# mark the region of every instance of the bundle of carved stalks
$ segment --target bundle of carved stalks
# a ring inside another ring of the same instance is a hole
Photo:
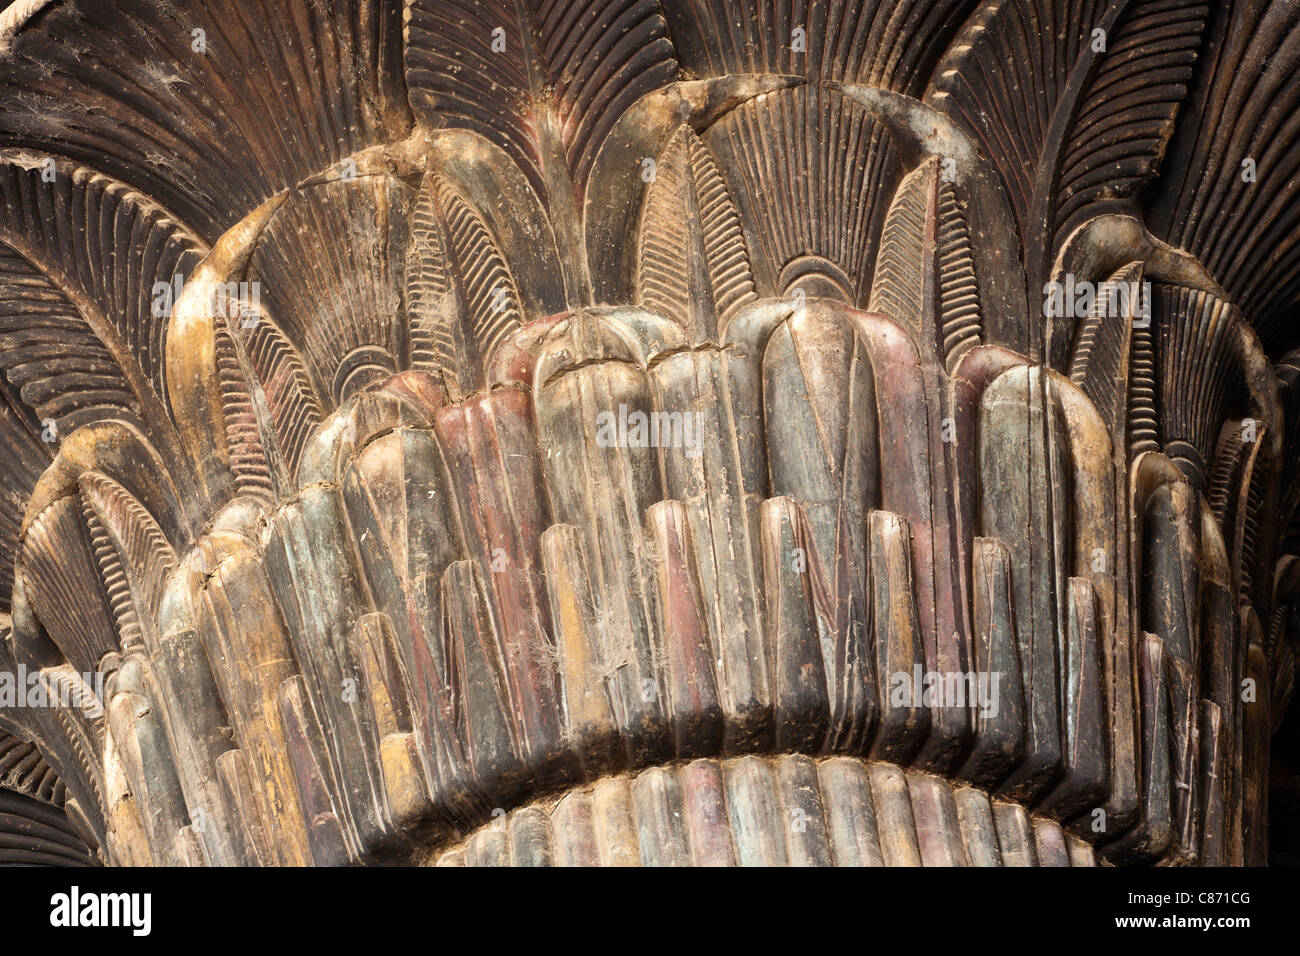
[[[1297,570],[1285,532],[1296,507],[1295,362],[1268,358],[1297,270],[1297,213],[1285,183],[1300,162],[1273,71],[1298,32],[1285,3],[1027,3],[893,2],[887,27],[850,3],[810,3],[807,19],[730,4],[594,0],[570,18],[561,4],[362,3],[278,4],[237,17],[217,1],[115,18],[117,93],[72,126],[33,118],[33,95],[59,118],[73,92],[19,90],[22,76],[76,48],[94,4],[64,3],[12,22],[1,68],[0,359],[21,524],[11,529],[12,617],[0,664],[79,691],[69,706],[0,709],[0,726],[40,747],[46,802],[61,805],[95,856],[111,864],[332,864],[410,860],[443,864],[1236,864],[1263,861],[1269,735],[1291,692]],[[1108,282],[1150,294],[1107,296],[1043,317],[1042,296]],[[199,64],[175,52],[196,26],[221,35]],[[168,144],[170,165],[128,163],[140,142]],[[1267,235],[1246,239],[1205,224],[1230,215]],[[126,65],[166,48],[162,79]],[[1253,128],[1197,122],[1209,103]],[[1253,184],[1236,181],[1243,155],[1268,164]],[[327,56],[291,57],[275,31]],[[103,677],[102,709],[82,697]],[[218,129],[229,157],[204,151]],[[1243,265],[1277,245],[1266,270]]]

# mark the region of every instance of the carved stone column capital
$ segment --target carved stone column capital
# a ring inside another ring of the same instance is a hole
[[[1270,741],[1295,742],[1290,706],[1300,628],[1300,337],[1292,317],[1300,297],[1300,21],[1290,0],[891,0],[784,5],[733,0],[28,0],[0,13],[0,830],[0,860],[124,865],[471,864],[1211,865],[1267,862]],[[1300,779],[1281,756],[1279,788]]]

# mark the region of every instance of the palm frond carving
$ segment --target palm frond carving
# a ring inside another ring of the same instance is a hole
[[[1300,56],[1289,0],[1015,0],[809,4],[800,12],[726,1],[257,3],[64,0],[4,22],[0,76],[0,672],[25,667],[68,698],[53,708],[0,707],[0,825],[40,836],[39,861],[228,865],[412,861],[459,864],[1244,864],[1266,859],[1267,743],[1293,695],[1300,595],[1299,363],[1285,317],[1296,304],[1296,141],[1285,84]],[[103,57],[76,56],[93,32]]]

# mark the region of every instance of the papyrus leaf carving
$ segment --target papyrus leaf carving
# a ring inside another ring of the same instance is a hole
[[[1244,321],[1235,306],[1209,293],[1160,283],[1152,292],[1153,329],[1158,330],[1159,410],[1164,450],[1171,457],[1188,459],[1204,474],[1216,452],[1220,427],[1234,409],[1234,404],[1245,391],[1247,364],[1239,333]]]
[[[133,408],[143,421],[156,429],[168,420],[161,401],[165,397],[163,347],[166,331],[166,301],[154,293],[155,282],[172,283],[175,275],[188,273],[204,250],[198,240],[151,200],[98,173],[62,162],[48,164],[31,154],[0,153],[0,243],[14,252],[7,258],[15,280],[4,284],[5,294],[31,298],[24,319],[5,318],[5,331],[16,333],[27,347],[44,341],[51,349],[43,374],[28,374],[46,380],[33,391],[43,391],[52,411],[102,403],[112,408]],[[31,273],[38,273],[53,290],[38,292]],[[65,394],[80,389],[88,394],[79,400]],[[124,254],[127,247],[139,250],[135,255]],[[67,344],[60,344],[62,336],[72,336]],[[84,370],[68,364],[85,362]]]
[[[1159,435],[1156,414],[1157,399],[1156,384],[1157,378],[1153,340],[1150,327],[1133,329],[1130,397],[1128,407],[1129,456],[1133,458],[1145,451],[1157,451],[1159,447]]]
[[[238,323],[233,331],[236,339],[242,347],[251,373],[256,377],[256,387],[265,403],[276,438],[276,443],[290,474],[295,474],[311,435],[324,418],[320,403],[302,360],[282,331],[266,315],[259,315],[256,322],[246,328],[244,323]]]
[[[407,214],[414,191],[393,175],[357,175],[351,179],[331,179],[292,191],[268,214],[252,248],[248,266],[248,286],[238,285],[238,295],[252,299],[254,308],[265,308],[299,352],[319,394],[339,401],[351,392],[395,371],[398,364],[403,263],[407,248]],[[223,283],[246,278],[242,273],[227,273],[214,278]],[[252,227],[262,213],[248,218],[240,229]]]
[[[274,499],[270,464],[258,426],[258,417],[248,377],[241,363],[237,348],[228,329],[219,325],[215,328],[215,345],[220,393],[225,426],[230,468],[234,476],[238,493],[269,500]]]
[[[13,584],[14,556],[22,520],[24,504],[56,450],[53,446],[40,440],[42,428],[30,411],[19,405],[17,397],[6,394],[6,390],[0,389],[0,459],[6,463],[0,472],[0,531],[0,608],[8,608]]]
[[[1107,39],[1107,46],[1077,110],[1061,152],[1055,198],[1055,245],[1059,245],[1094,202],[1129,198],[1157,173],[1191,77],[1210,4],[1196,0],[1163,0],[1159,2],[1132,3],[1118,26]]]
[[[176,563],[176,554],[157,523],[144,507],[121,485],[104,475],[87,471],[79,481],[83,497],[102,524],[119,555],[126,575],[143,611],[151,617],[157,617],[160,611],[168,576]]]
[[[683,323],[695,341],[715,340],[720,330],[743,305],[756,299],[739,218],[718,167],[707,147],[688,126],[682,125],[673,136],[656,163],[654,180],[649,185],[640,227],[637,288],[640,304]]]
[[[506,264],[482,219],[456,190],[432,173],[424,179],[415,210],[408,258],[407,291],[412,367],[440,375],[453,402],[485,386],[485,368],[494,351],[520,323],[518,295]]]
[[[118,650],[118,637],[113,617],[99,583],[101,572],[95,561],[78,496],[71,494],[56,501],[29,524],[20,543],[17,565],[17,575],[31,595],[31,607],[66,659],[77,673],[93,672],[106,652]],[[94,583],[93,588],[85,588],[86,580]]]
[[[981,329],[978,290],[968,230],[951,183],[941,181],[939,162],[934,158],[907,175],[898,188],[885,220],[870,300],[870,310],[886,314],[911,332],[920,347],[937,355],[950,372],[965,352],[979,342]]]
[[[676,60],[658,4],[650,0],[490,0],[414,0],[406,7],[406,79],[417,122],[434,129],[450,127],[472,130],[503,150],[519,166],[549,211],[569,304],[586,304],[592,294],[580,221],[581,196],[598,148],[623,112],[644,95],[664,86],[678,77]]]
[[[940,328],[943,352],[948,370],[952,371],[960,357],[970,348],[980,343],[982,324],[978,285],[968,226],[951,183],[944,182],[939,185],[937,199],[937,264],[939,284]]]
[[[67,788],[41,755],[33,743],[19,738],[8,732],[0,731],[0,781],[6,789],[26,794],[44,803],[57,807],[62,807],[66,798]],[[75,854],[70,840],[65,848],[62,841],[56,841],[48,849],[56,856],[65,856],[79,862],[85,862],[84,850],[79,854]]]
[[[854,0],[826,0],[820,3],[767,3],[757,6],[750,0],[666,0],[662,3],[681,66],[697,75],[782,73],[881,86],[918,96],[928,69],[956,31],[973,5],[972,0],[882,0],[869,4]]]
[[[180,455],[174,429],[165,406],[164,351],[169,297],[159,297],[154,286],[160,282],[172,289],[176,275],[187,275],[202,255],[203,245],[159,205],[110,178],[66,162],[25,152],[0,153],[0,371],[6,403],[31,410],[6,423],[5,449],[15,467],[6,473],[6,483],[21,482],[19,459],[29,478],[43,467],[37,460],[54,455],[63,439],[84,424],[111,417],[142,425],[160,449]],[[0,499],[0,527],[15,531],[33,482]],[[1,590],[7,609],[9,574]],[[0,570],[9,568],[12,557],[0,561]]]
[[[25,0],[0,14],[0,677],[23,666],[64,688],[108,677],[104,714],[0,703],[0,818],[14,784],[6,732],[30,741],[67,786],[67,813],[106,863],[1056,864],[1261,862],[1267,857],[1270,739],[1282,743],[1297,654],[1297,361],[1263,349],[1245,320],[1280,328],[1300,285],[1295,209],[1299,103],[1284,86],[1300,57],[1296,0],[572,0]],[[1108,279],[1130,297],[1046,310],[1049,277],[1094,288]],[[153,309],[153,283],[175,279],[170,317]],[[207,54],[178,27],[207,15]],[[0,862],[19,854],[0,819]]]
[[[1128,400],[1129,366],[1132,335],[1135,319],[1132,308],[1119,315],[1113,314],[1107,307],[1107,302],[1120,300],[1099,296],[1090,315],[1083,321],[1075,347],[1069,371],[1070,378],[1093,402],[1116,442],[1122,441]],[[1102,287],[1138,289],[1143,278],[1143,264],[1135,261],[1114,273]]]
[[[867,287],[874,263],[881,221],[900,173],[887,129],[857,103],[826,86],[804,85],[748,100],[710,127],[703,136],[725,174],[743,223],[757,290],[763,295],[786,295],[794,289],[856,303]]]
[[[81,423],[110,415],[125,415],[138,421],[138,408],[131,386],[113,356],[67,298],[35,266],[6,246],[0,246],[0,298],[5,308],[0,316],[0,366],[9,385],[42,421],[54,421],[56,434],[72,432]],[[82,387],[70,387],[69,373],[74,373]]]

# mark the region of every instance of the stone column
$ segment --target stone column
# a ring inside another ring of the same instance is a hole
[[[1294,123],[1300,28],[1287,0],[1173,4],[1151,0],[814,0],[796,5],[717,0],[324,0],[25,0],[0,13],[0,722],[0,787],[45,789],[0,807],[32,835],[32,853],[119,865],[434,864],[1242,865],[1266,862],[1269,741],[1290,704],[1300,627],[1297,298],[1300,293],[1300,151]],[[23,781],[2,772],[9,754],[28,761]]]

